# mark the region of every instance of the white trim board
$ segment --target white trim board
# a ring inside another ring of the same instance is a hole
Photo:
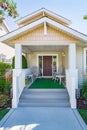
[[[53,18],[56,18],[63,22],[67,24],[70,24],[71,22],[71,21],[53,12],[47,9],[43,8],[42,8],[38,10],[20,19],[15,22],[18,24],[22,24],[20,23],[24,22],[29,19],[41,13],[42,13],[44,17],[44,13],[47,13],[49,17],[50,14]]]
[[[86,67],[86,62],[87,58],[86,60],[86,54],[87,48],[84,48],[84,54],[83,52],[84,56],[83,54],[84,62],[84,74],[86,74],[86,70],[87,66]]]
[[[69,35],[70,35],[82,41],[83,42],[87,43],[87,36],[81,33],[79,33],[79,32],[72,29],[68,27],[54,21],[46,17],[44,17],[32,23],[22,27],[8,34],[1,37],[0,40],[0,41],[5,42],[7,40],[14,38],[19,35],[20,35],[29,30],[30,30],[35,27],[42,24],[42,23],[46,22],[52,26],[56,27],[57,29],[61,30]]]

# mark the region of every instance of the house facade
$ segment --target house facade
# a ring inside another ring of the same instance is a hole
[[[14,109],[18,106],[19,98],[25,86],[25,78],[26,74],[28,74],[35,70],[40,76],[45,77],[51,77],[54,72],[65,75],[66,79],[66,86],[70,99],[70,103],[72,108],[76,108],[76,96],[75,98],[76,89],[81,86],[82,83],[87,70],[87,47],[87,36],[71,28],[70,27],[71,22],[67,19],[50,11],[46,9],[43,8],[39,10],[16,21],[19,27],[19,28],[7,34],[0,38],[0,41],[6,44],[15,48],[15,68],[13,71],[13,100],[12,105]],[[22,53],[25,53],[28,65],[28,69],[22,69]]]

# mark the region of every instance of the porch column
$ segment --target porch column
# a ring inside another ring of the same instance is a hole
[[[20,44],[15,44],[15,69],[22,69],[22,45]]]
[[[76,108],[77,104],[76,106],[76,101],[75,92],[77,87],[78,89],[78,72],[76,68],[76,44],[72,43],[74,44],[70,44],[69,47],[69,69],[67,70],[66,77],[67,82],[66,87],[67,87],[70,99],[71,108]]]
[[[70,44],[69,47],[69,70],[75,70],[76,68],[76,45],[74,44]]]
[[[18,44],[15,44],[15,69],[13,71],[13,95],[12,104],[12,108],[17,108],[18,106],[19,99],[22,87],[22,83],[21,85],[22,81],[22,45]]]

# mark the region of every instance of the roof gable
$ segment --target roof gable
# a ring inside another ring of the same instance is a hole
[[[69,22],[71,21],[67,19],[59,15],[58,15],[55,13],[44,8],[43,8],[39,10],[34,12],[33,13],[26,16],[16,21],[16,22],[19,26],[23,26],[31,23],[35,21],[44,17],[50,18],[51,19],[59,23],[64,25],[69,26],[71,22]]]
[[[26,44],[30,45],[31,44],[35,44],[39,43],[41,44],[46,43],[44,44],[50,45],[52,43],[56,44],[57,42],[57,44],[60,43],[72,43],[70,42],[75,43],[80,43],[80,41],[78,39],[74,38],[73,37],[68,35],[60,30],[58,30],[50,25],[48,23],[47,26],[47,35],[44,35],[44,27],[42,23],[40,26],[32,30],[22,34],[22,35],[17,37],[14,39],[9,41],[9,43],[13,44],[18,43]]]
[[[14,39],[18,36],[20,36],[25,33],[34,29],[39,26],[45,22],[51,26],[52,26],[57,29],[60,30],[68,35],[73,37],[81,41],[82,42],[87,42],[87,36],[83,34],[78,32],[79,31],[73,30],[73,29],[66,26],[62,25],[61,24],[54,21],[46,17],[44,17],[32,23],[22,27],[6,35],[4,35],[4,36],[0,38],[0,41],[2,41],[6,43],[9,43],[9,40]]]

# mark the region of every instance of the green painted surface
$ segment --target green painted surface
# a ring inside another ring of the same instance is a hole
[[[37,89],[63,89],[64,88],[63,84],[60,85],[58,81],[53,80],[49,78],[40,78],[39,80],[39,78],[35,80],[34,83],[28,88]]]

